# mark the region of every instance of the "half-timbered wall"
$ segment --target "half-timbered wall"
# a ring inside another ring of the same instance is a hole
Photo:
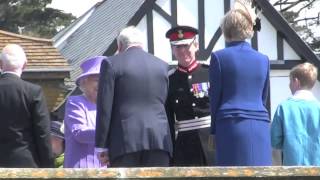
[[[211,52],[225,47],[225,42],[219,26],[221,20],[224,15],[232,6],[234,0],[157,0],[154,4],[151,10],[146,13],[137,26],[144,34],[145,45],[144,49],[172,65],[177,64],[177,62],[172,55],[171,48],[168,39],[164,38],[167,30],[176,25],[187,25],[195,27],[199,29],[198,42],[199,40],[199,50],[198,59],[204,61],[209,62]],[[281,101],[291,96],[291,94],[288,86],[289,82],[288,73],[290,68],[299,63],[306,61],[299,56],[280,32],[273,26],[263,12],[258,15],[261,18],[262,28],[260,32],[255,33],[254,37],[248,41],[255,49],[268,56],[270,60],[272,70],[271,75],[271,115],[273,115],[275,108]],[[318,98],[320,96],[319,82],[314,91]]]

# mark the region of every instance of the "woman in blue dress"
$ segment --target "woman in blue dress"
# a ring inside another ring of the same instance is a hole
[[[269,61],[268,57],[258,52],[252,48],[250,44],[245,41],[253,36],[255,22],[247,9],[232,9],[224,17],[221,24],[221,28],[227,43],[227,48],[212,53],[210,65],[210,101],[212,117],[212,132],[216,137],[216,160],[218,166],[267,166],[272,164],[272,156],[270,138],[270,118],[266,107],[269,85]]]

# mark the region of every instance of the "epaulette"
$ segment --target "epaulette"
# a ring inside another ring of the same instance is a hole
[[[176,69],[177,68],[173,68],[168,71],[168,76],[170,76],[175,73]]]

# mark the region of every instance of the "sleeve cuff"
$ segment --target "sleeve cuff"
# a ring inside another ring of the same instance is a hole
[[[95,147],[95,152],[98,153],[104,152],[108,152],[108,149],[106,148],[101,148]]]

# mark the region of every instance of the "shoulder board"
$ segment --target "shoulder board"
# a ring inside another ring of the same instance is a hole
[[[176,69],[177,68],[173,68],[168,71],[168,76],[170,76],[175,73]]]

